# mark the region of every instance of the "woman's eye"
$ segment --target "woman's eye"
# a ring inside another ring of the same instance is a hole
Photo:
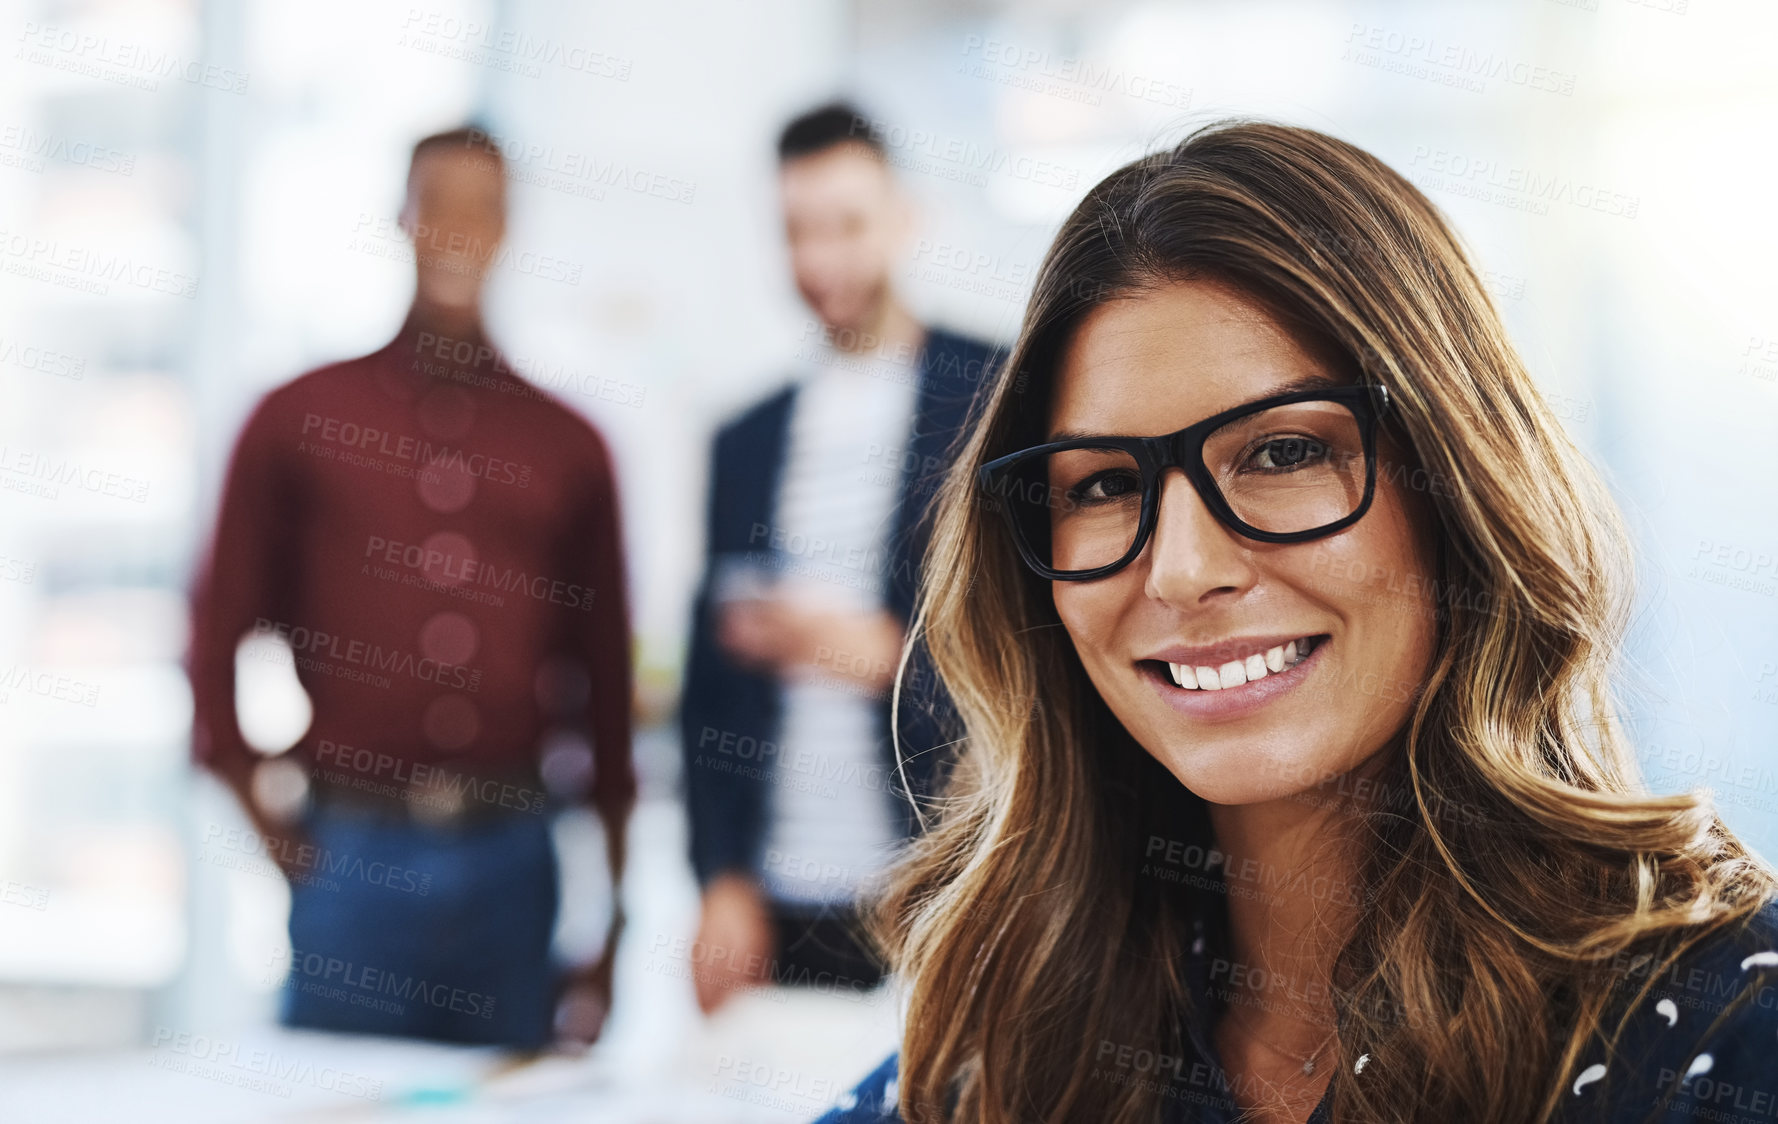
[[[1329,450],[1326,444],[1313,438],[1303,437],[1278,437],[1267,440],[1254,449],[1250,458],[1250,467],[1262,471],[1287,471],[1325,460]]]
[[[1070,495],[1079,502],[1086,503],[1103,502],[1125,498],[1140,493],[1140,481],[1128,471],[1102,471],[1090,476],[1070,490]]]

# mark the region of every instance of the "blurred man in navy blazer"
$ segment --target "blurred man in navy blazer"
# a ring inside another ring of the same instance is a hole
[[[903,681],[899,756],[891,736],[889,694],[917,586],[925,516],[975,390],[992,373],[992,352],[985,344],[921,325],[897,297],[891,280],[912,231],[912,211],[869,120],[845,104],[812,110],[786,127],[779,142],[781,199],[795,283],[812,313],[797,379],[721,428],[714,446],[705,575],[697,596],[681,715],[693,861],[703,893],[694,975],[700,1005],[710,1013],[738,988],[766,982],[857,992],[876,986],[883,969],[857,932],[857,901],[916,826],[908,795],[930,792],[943,758],[945,705],[923,666]]]

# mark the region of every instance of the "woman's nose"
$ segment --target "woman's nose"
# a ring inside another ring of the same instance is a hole
[[[1169,469],[1163,473],[1156,527],[1144,551],[1148,567],[1144,587],[1149,597],[1182,607],[1197,605],[1220,592],[1241,592],[1255,580],[1250,555],[1243,541],[1216,518],[1181,470]]]

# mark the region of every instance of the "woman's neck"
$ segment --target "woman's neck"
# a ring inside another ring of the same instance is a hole
[[[1228,966],[1222,978],[1212,980],[1229,999],[1243,1025],[1271,1028],[1266,1038],[1285,1050],[1298,1049],[1305,1056],[1324,1043],[1333,1026],[1332,966],[1362,896],[1354,890],[1353,810],[1342,803],[1323,804],[1294,797],[1241,806],[1212,805],[1209,810],[1218,848],[1224,853],[1228,898]]]

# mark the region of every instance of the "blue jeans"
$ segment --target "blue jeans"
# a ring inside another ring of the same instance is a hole
[[[292,959],[284,986],[282,1020],[287,1026],[535,1049],[551,1039],[557,976],[549,951],[558,902],[557,864],[546,818],[521,814],[456,830],[388,820],[349,809],[323,807],[311,814],[306,827],[318,854],[293,880],[290,925]]]

